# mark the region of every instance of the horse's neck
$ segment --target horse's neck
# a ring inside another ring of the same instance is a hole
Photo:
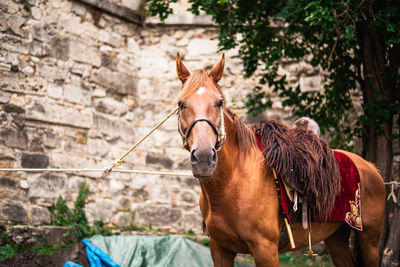
[[[200,180],[200,184],[203,192],[209,200],[213,200],[212,199],[216,200],[222,197],[224,192],[222,192],[227,185],[234,183],[236,178],[233,174],[238,173],[236,169],[239,168],[244,168],[243,164],[245,164],[240,157],[240,152],[239,150],[237,132],[234,123],[233,119],[225,115],[225,126],[226,130],[227,138],[226,142],[218,153],[218,161],[214,175],[211,179]]]

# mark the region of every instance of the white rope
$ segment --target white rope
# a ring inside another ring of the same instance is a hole
[[[88,168],[77,169],[75,168],[0,168],[0,171],[9,172],[16,172],[20,171],[29,172],[104,172],[104,169]],[[160,175],[183,176],[188,176],[193,177],[192,173],[188,172],[178,172],[156,171],[150,171],[138,170],[118,169],[114,169],[113,172],[128,173],[151,174]]]
[[[384,182],[385,185],[393,184],[399,186],[400,184],[400,182],[398,181],[392,181],[388,182]]]
[[[397,188],[400,184],[400,182],[396,181],[389,181],[391,182],[386,182],[383,184],[388,185],[392,184],[391,185],[391,191],[387,198],[387,200],[388,202],[390,198],[392,198],[394,203],[397,203],[397,198],[394,191],[396,185]]]

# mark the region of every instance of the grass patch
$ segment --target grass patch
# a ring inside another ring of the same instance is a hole
[[[70,243],[65,245],[59,246],[55,246],[47,245],[43,247],[31,246],[19,245],[13,242],[8,241],[10,242],[9,243],[0,247],[0,262],[12,257],[19,253],[24,253],[22,252],[28,251],[35,252],[40,254],[51,255],[63,249],[73,246],[76,243]]]
[[[279,265],[283,267],[296,266],[300,267],[304,266],[321,267],[332,267],[334,266],[330,259],[329,255],[325,254],[317,256],[318,257],[322,257],[322,259],[319,259],[318,262],[314,259],[306,256],[296,257],[290,253],[281,253],[283,254],[279,254]]]

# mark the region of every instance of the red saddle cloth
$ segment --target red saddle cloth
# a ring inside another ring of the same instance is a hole
[[[341,177],[341,192],[336,198],[334,207],[333,207],[331,215],[328,221],[343,221],[356,230],[363,231],[361,216],[360,180],[360,176],[357,168],[353,161],[345,154],[339,151],[333,151],[338,164]],[[291,202],[282,183],[279,178],[281,206],[289,219],[289,211],[293,206],[293,202]],[[258,136],[256,136],[257,143],[261,150],[265,149],[260,142]]]

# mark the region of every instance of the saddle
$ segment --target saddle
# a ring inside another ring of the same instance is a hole
[[[310,125],[309,120],[301,119],[296,122],[294,128],[289,128],[283,124],[275,120],[268,120],[252,125],[256,138],[258,144],[265,157],[265,165],[267,169],[275,169],[277,175],[281,180],[283,184],[287,195],[291,201],[296,203],[295,195],[305,203],[313,221],[322,222],[326,222],[330,216],[337,196],[340,192],[341,187],[340,178],[340,174],[337,162],[333,152],[329,147],[329,145],[305,125]]]

